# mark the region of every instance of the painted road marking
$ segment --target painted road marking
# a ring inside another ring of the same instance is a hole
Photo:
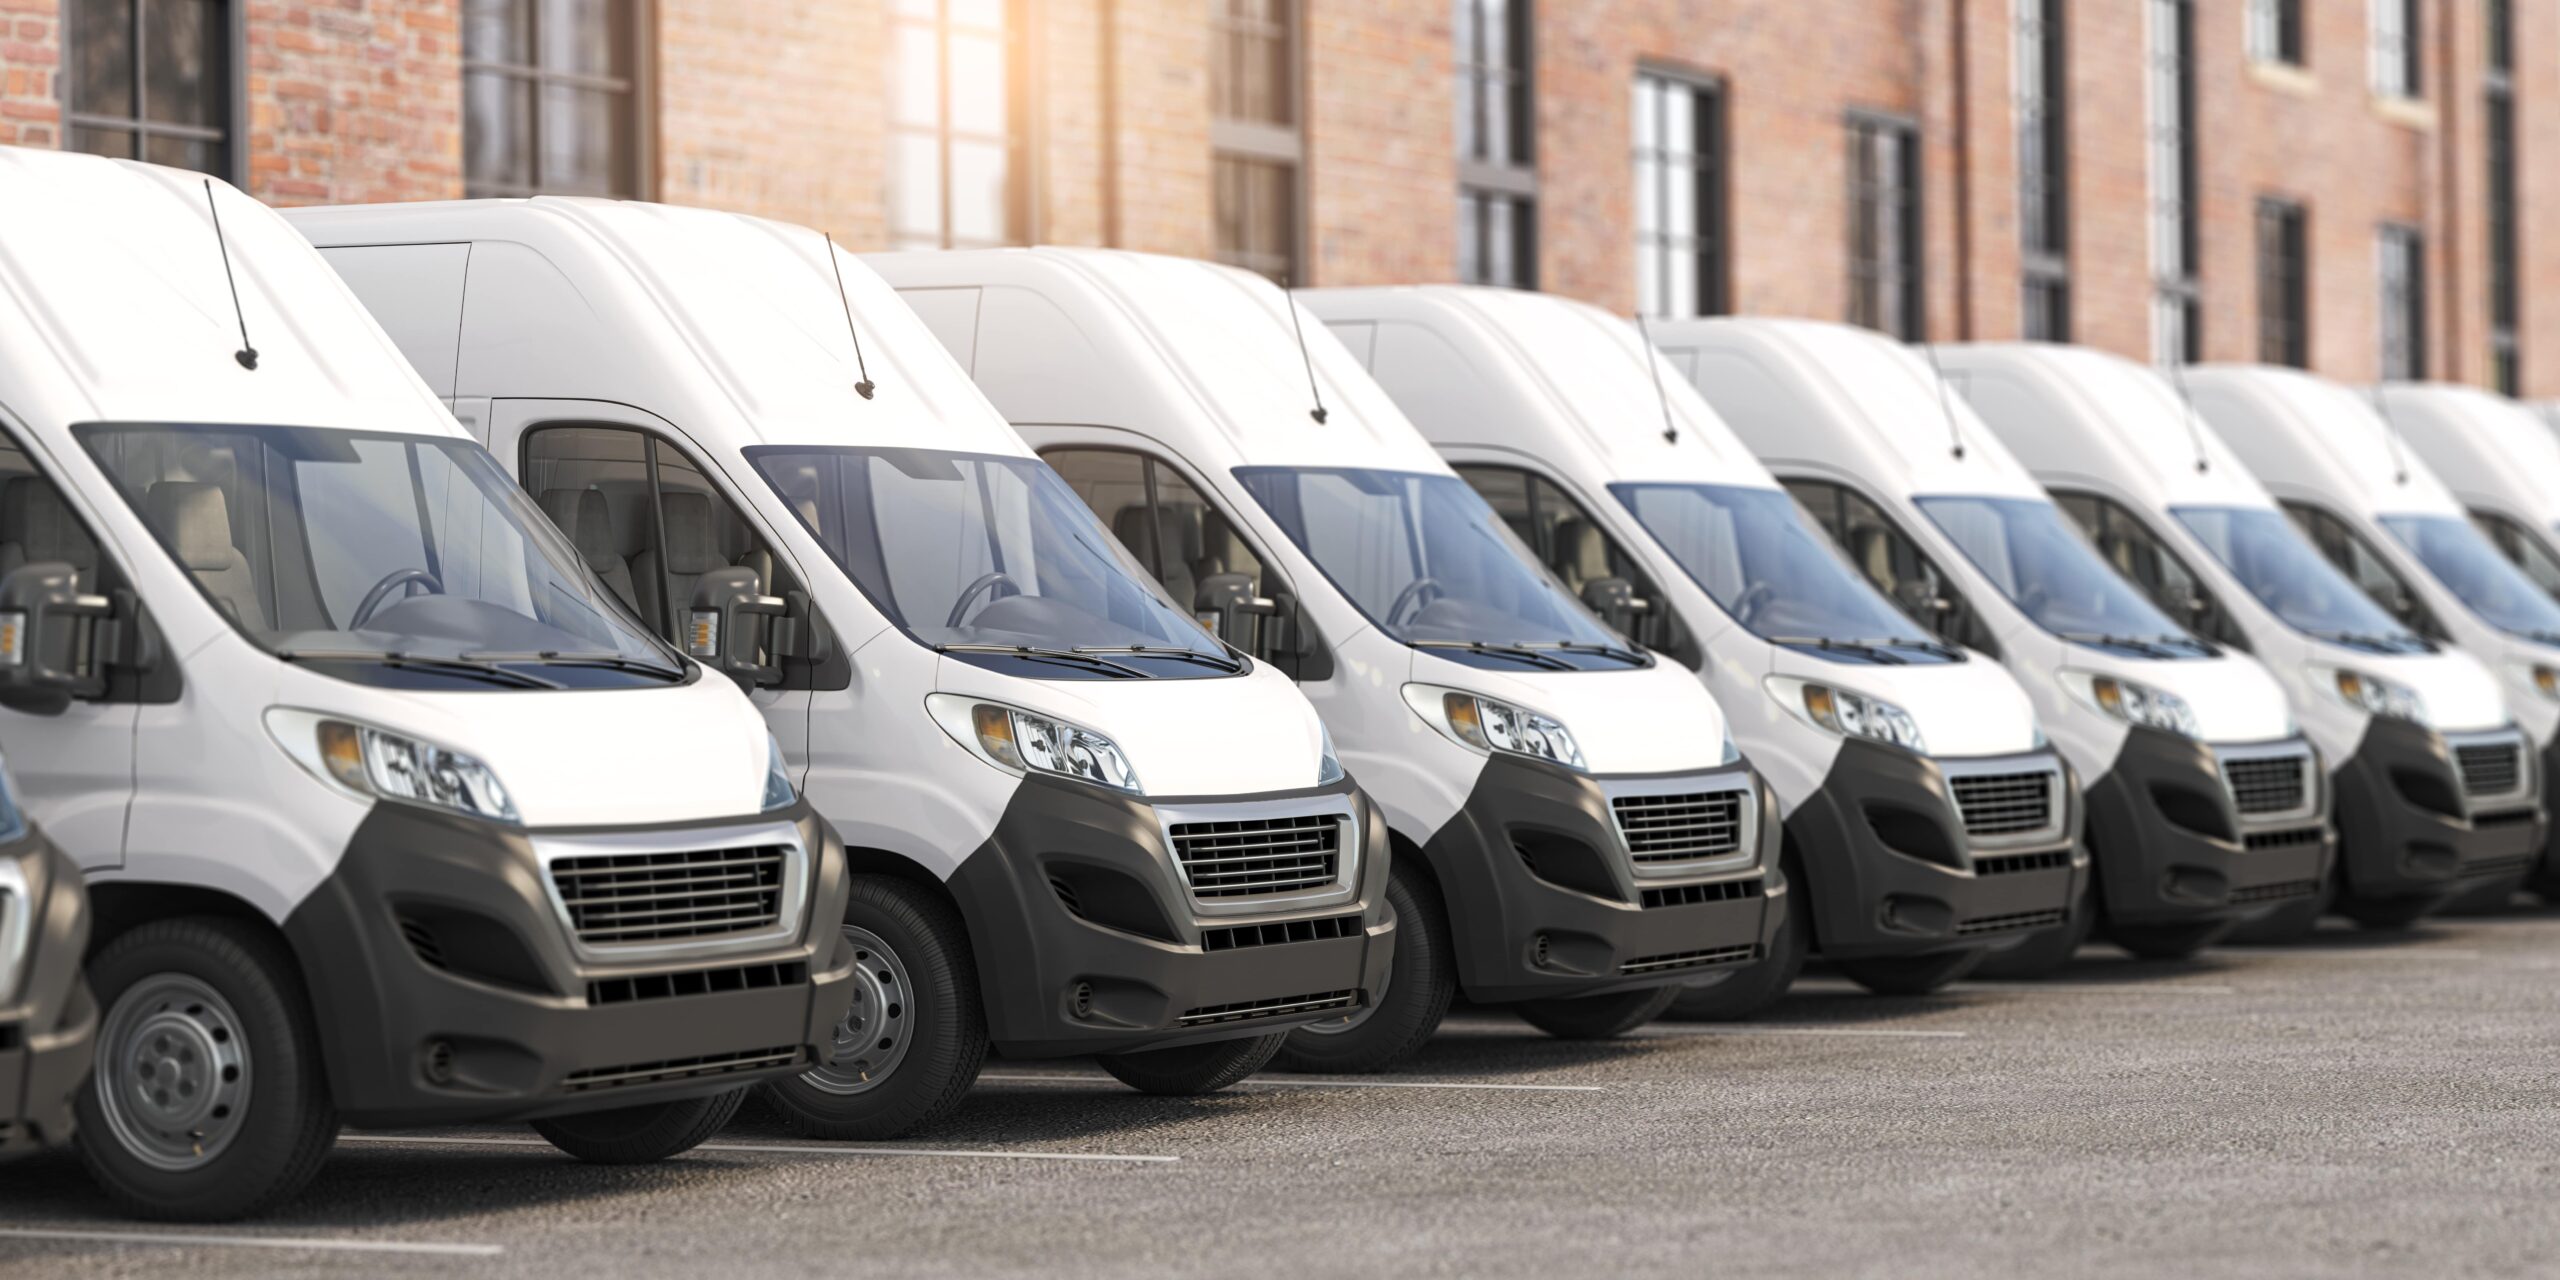
[[[2227,985],[2197,984],[2157,981],[2128,982],[2119,984],[2028,981],[1966,981],[1955,984],[1958,991],[1966,989],[2025,993],[2133,995],[2170,994],[2225,996],[2235,994],[2236,988]]]
[[[1605,1086],[1510,1083],[1444,1082],[1379,1080],[1341,1080],[1278,1076],[1248,1079],[1230,1087],[1276,1089],[1305,1088],[1437,1090],[1533,1092],[1604,1092]],[[1059,1072],[983,1073],[978,1077],[981,1082],[1008,1083],[1057,1083],[1118,1085],[1118,1081],[1106,1075]]]
[[[694,1152],[813,1156],[922,1157],[1114,1163],[1177,1163],[1179,1156],[1096,1153],[941,1149],[896,1147],[801,1144],[756,1144],[709,1142],[690,1149]],[[384,1145],[484,1146],[553,1149],[547,1141],[529,1138],[375,1135],[343,1135],[339,1141]]]
[[[1715,1024],[1654,1025],[1637,1029],[1629,1034],[1641,1037],[1721,1036],[1787,1036],[1952,1039],[1969,1038],[1971,1032],[1960,1030],[1804,1026],[1802,1025],[1740,1024]]]
[[[121,1245],[237,1247],[311,1251],[330,1251],[472,1257],[493,1257],[503,1255],[503,1247],[495,1245],[194,1233],[138,1232],[19,1228],[0,1228],[0,1239],[104,1243]]]

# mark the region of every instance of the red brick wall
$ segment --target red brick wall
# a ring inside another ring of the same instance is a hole
[[[2525,395],[2535,398],[2560,398],[2560,218],[2553,215],[2560,210],[2560,5],[2516,5],[2516,36],[2520,53],[2516,69],[2519,128],[2518,202],[2526,212],[2520,248],[2521,333]]]
[[[889,50],[885,7],[880,0],[822,0],[745,4],[729,0],[657,0],[657,199],[766,216],[830,230],[856,248],[877,248],[885,236]]]
[[[1457,272],[1456,58],[1450,0],[1369,0],[1358,4],[1314,0],[1306,16],[1308,202],[1311,284],[1352,285],[1452,280]]]
[[[248,6],[249,191],[277,205],[399,201],[458,197],[461,193],[460,61],[457,0],[255,0]]]
[[[0,145],[60,146],[60,100],[56,74],[60,64],[60,0],[0,0]]]
[[[1117,195],[1120,247],[1187,256],[1208,256],[1213,250],[1209,86],[1210,35],[1205,0],[1113,0],[1117,20],[1115,152],[1111,173]]]

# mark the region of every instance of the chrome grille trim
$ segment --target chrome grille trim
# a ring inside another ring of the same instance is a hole
[[[1603,778],[1595,779],[1609,805],[1611,821],[1631,873],[1640,880],[1690,878],[1752,867],[1758,862],[1761,805],[1756,783],[1747,768],[1737,766],[1695,775]]]
[[[2526,784],[2523,744],[2514,742],[2452,744],[2452,754],[2465,797],[2472,800],[2501,799],[2521,794]]]
[[[2308,743],[2297,738],[2267,743],[2211,745],[2218,772],[2244,825],[2295,821],[2315,814],[2320,803],[2316,758]]]
[[[810,879],[810,858],[793,823],[776,822],[733,827],[532,836],[531,844],[542,867],[544,889],[580,960],[615,963],[698,958],[766,948],[799,938]]]
[[[2051,754],[1936,760],[1971,850],[1990,850],[2053,842],[2063,837],[2067,814],[2061,765]]]
[[[1351,1008],[1360,1002],[1360,993],[1356,990],[1340,990],[1288,997],[1279,997],[1194,1008],[1180,1015],[1176,1025],[1187,1027]]]
[[[1342,794],[1288,799],[1155,806],[1161,834],[1173,870],[1200,915],[1263,914],[1339,904],[1357,895],[1362,832],[1350,799]]]
[[[1760,958],[1757,944],[1736,944],[1723,947],[1662,954],[1635,958],[1622,963],[1618,969],[1621,974],[1633,975],[1683,969],[1745,963]]]
[[[26,953],[32,948],[32,893],[20,860],[0,858],[0,1002],[7,1002],[15,997],[21,976],[26,966]]]

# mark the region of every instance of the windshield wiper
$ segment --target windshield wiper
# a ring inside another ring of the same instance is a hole
[[[467,657],[443,657],[374,650],[309,651],[305,650],[287,650],[276,653],[280,660],[297,663],[320,661],[373,661],[397,669],[425,670],[478,679],[494,684],[521,689],[559,689],[565,686],[538,676]]]
[[[1871,642],[1878,646],[1889,648],[1914,649],[1950,660],[1959,660],[1963,652],[1955,646],[1942,641],[1924,637],[1888,637]]]
[[[1222,654],[1211,654],[1173,646],[1153,647],[1141,645],[1124,646],[1075,646],[1073,652],[1080,654],[1115,653],[1141,657],[1191,661],[1212,666],[1231,673],[1244,670],[1243,662]]]
[[[1586,653],[1613,658],[1634,666],[1647,666],[1650,660],[1643,654],[1627,648],[1610,644],[1589,642],[1556,641],[1552,642],[1523,642],[1516,647],[1532,650],[1551,650],[1579,653]]]
[[[2061,632],[2056,634],[2066,641],[2085,644],[2129,649],[2147,656],[2173,658],[2179,656],[2180,651],[2163,642],[2189,643],[2182,638],[2171,636],[2146,637],[2092,633]]]
[[[943,654],[958,653],[980,653],[1009,655],[1031,660],[1040,660],[1077,665],[1093,670],[1107,671],[1124,678],[1153,678],[1145,671],[1074,650],[1062,650],[1023,645],[973,644],[938,644],[933,646],[935,652]]]
[[[1570,671],[1581,670],[1577,666],[1560,658],[1522,646],[1472,641],[1417,640],[1407,642],[1417,649],[1451,649],[1506,657],[1547,670]]]
[[[550,651],[527,652],[473,652],[462,655],[465,660],[481,662],[522,662],[628,671],[659,677],[671,681],[682,680],[683,670],[614,654]]]
[[[2410,632],[2396,635],[2348,630],[2315,631],[2309,632],[2316,638],[2346,645],[2366,647],[2381,652],[2390,653],[2399,652],[2410,646],[2423,644],[2423,639]]]
[[[1826,651],[1856,653],[1882,665],[1908,665],[1909,660],[1890,651],[1889,646],[1898,643],[1890,640],[1875,642],[1836,639],[1828,637],[1783,635],[1766,637],[1769,643],[1797,647],[1810,647]]]

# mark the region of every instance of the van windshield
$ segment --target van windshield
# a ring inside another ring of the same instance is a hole
[[[613,687],[682,681],[690,668],[608,595],[564,538],[482,447],[466,439],[291,427],[90,425],[75,434],[164,548],[222,614],[250,639],[285,659],[369,684],[418,689]]]
[[[1844,560],[1829,538],[1807,523],[1793,499],[1781,490],[1741,486],[1662,483],[1619,483],[1609,489],[1647,531],[1735,621],[1763,639],[1881,662],[1937,662],[1961,660],[1961,653],[1919,633],[1907,618]]]
[[[1171,603],[1057,473],[1037,458],[910,449],[771,446],[746,451],[753,464],[832,558],[885,614],[911,637],[957,659],[1035,679],[1171,678],[1235,674],[1245,664],[1209,635],[1201,621]]]
[[[2560,644],[2560,606],[2492,546],[2468,520],[2454,516],[2383,515],[2375,522],[2416,556],[2429,572],[2473,613],[2499,631],[2549,644]]]
[[[2066,641],[2153,658],[2208,657],[2213,651],[2174,624],[2104,560],[2052,502],[2041,498],[1966,497],[1920,497],[1915,503],[1959,548],[1983,575],[2036,625]]]
[[[1468,665],[1565,671],[1650,666],[1651,659],[1595,619],[1535,558],[1474,489],[1457,476],[1358,469],[1248,467],[1235,470],[1238,480],[1290,538],[1375,626],[1406,645],[1436,650]]]
[[[2171,513],[2250,594],[2288,626],[2314,638],[2386,652],[2423,652],[2429,647],[2422,638],[2407,629],[2340,572],[2282,512],[2266,508],[2185,507]]]

